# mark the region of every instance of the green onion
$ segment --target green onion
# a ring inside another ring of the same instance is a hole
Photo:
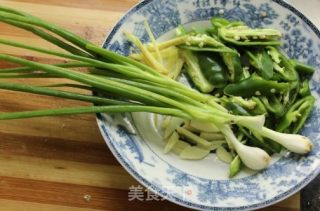
[[[134,112],[150,112],[164,115],[168,115],[175,116],[187,119],[190,119],[191,117],[184,113],[176,109],[164,108],[155,107],[147,106],[131,105],[133,106],[127,105],[119,105],[115,106],[96,106],[76,107],[57,109],[52,109],[32,111],[15,112],[7,113],[0,113],[0,120],[16,119],[27,118],[39,117],[48,116],[56,116],[69,115],[89,113],[104,113],[102,112],[111,113]]]

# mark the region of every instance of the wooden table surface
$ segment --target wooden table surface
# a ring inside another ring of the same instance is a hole
[[[4,121],[0,121],[0,211],[7,211],[33,210],[56,211],[108,210],[184,210],[186,209],[167,201],[128,201],[129,185],[139,185],[120,165],[106,146],[98,130],[94,115],[77,115],[79,116],[37,118],[33,119]],[[106,34],[127,9],[133,6],[138,0],[12,0],[8,1],[0,0],[0,4],[29,12],[66,28],[97,44],[101,44]],[[81,105],[82,103],[34,95],[0,91],[0,112]],[[54,49],[51,45],[28,33],[0,23],[0,38],[14,39],[19,41],[44,47]],[[1,46],[0,51],[38,61],[51,62],[56,59],[27,51]],[[300,194],[296,194],[291,197],[275,205],[262,210],[299,210],[300,202]],[[38,84],[44,81],[26,79],[18,81]],[[7,67],[11,64],[0,62],[0,67]]]

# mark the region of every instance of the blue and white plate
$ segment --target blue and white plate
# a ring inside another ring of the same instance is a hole
[[[278,29],[283,32],[283,50],[290,56],[315,67],[319,70],[314,75],[311,82],[312,93],[317,99],[317,104],[304,128],[302,133],[310,138],[314,145],[313,151],[305,157],[286,152],[273,156],[272,166],[261,172],[246,170],[233,179],[228,179],[228,165],[221,163],[213,154],[201,161],[192,161],[180,160],[175,154],[162,154],[163,144],[152,115],[141,113],[135,113],[132,118],[124,117],[127,122],[131,122],[139,133],[134,136],[110,120],[110,116],[98,114],[98,123],[105,141],[115,156],[125,169],[142,184],[156,193],[175,203],[191,208],[205,210],[245,210],[262,208],[277,202],[291,195],[299,190],[319,174],[320,170],[320,112],[319,108],[320,104],[319,96],[320,92],[320,32],[308,19],[297,10],[281,0],[153,0],[147,0],[140,3],[126,13],[113,29],[104,43],[104,47],[125,55],[129,53],[132,47],[123,36],[123,31],[131,31],[143,41],[148,41],[147,33],[144,29],[144,20],[147,19],[156,37],[163,40],[174,36],[173,29],[181,24],[191,27],[204,27],[209,25],[209,19],[214,16],[221,16],[228,19],[245,21],[250,27],[269,27]]]

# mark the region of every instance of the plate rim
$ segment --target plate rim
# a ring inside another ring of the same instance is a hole
[[[116,147],[111,143],[111,139],[108,134],[105,127],[100,121],[101,114],[96,114],[96,120],[101,134],[108,147],[116,159],[127,172],[142,185],[168,200],[169,201],[181,206],[187,207],[192,209],[211,210],[239,210],[258,209],[273,205],[291,196],[299,191],[308,184],[315,178],[320,174],[320,166],[313,171],[299,183],[293,187],[286,191],[279,194],[272,198],[262,202],[244,206],[232,207],[222,207],[202,205],[197,203],[190,202],[176,197],[167,197],[163,190],[160,189],[143,177],[131,167],[115,149]],[[126,12],[122,16],[112,28],[106,35],[101,47],[105,48],[109,44],[115,34],[122,25],[126,18],[141,8],[156,0],[142,0],[133,6]],[[293,6],[289,3],[283,0],[270,0],[292,12],[304,21],[311,29],[316,35],[320,40],[320,31],[311,20],[309,20],[306,16]]]

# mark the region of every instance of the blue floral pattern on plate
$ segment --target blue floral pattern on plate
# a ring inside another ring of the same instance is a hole
[[[124,129],[113,125],[104,119],[102,115],[97,115],[97,121],[106,142],[116,157],[126,170],[140,182],[160,195],[165,197],[174,202],[190,208],[206,210],[244,210],[261,208],[277,202],[293,194],[304,186],[320,173],[320,142],[319,138],[320,124],[319,96],[320,92],[320,73],[318,70],[312,78],[311,85],[312,92],[317,99],[316,105],[302,132],[314,142],[314,150],[306,156],[300,156],[285,152],[282,157],[267,169],[259,173],[236,179],[208,179],[190,174],[163,160],[152,151],[141,137],[127,133]],[[123,30],[130,31],[144,41],[148,41],[148,37],[143,27],[143,21],[147,19],[155,36],[158,37],[173,29],[180,24],[185,24],[196,21],[207,21],[213,16],[219,16],[234,20],[241,20],[253,27],[270,27],[277,28],[283,32],[283,49],[290,57],[298,59],[320,70],[320,32],[307,18],[294,8],[281,0],[268,1],[264,0],[157,0],[147,0],[138,4],[125,15],[112,30],[103,46],[126,56],[132,49],[131,43],[127,42],[122,34]],[[186,190],[192,190],[192,195],[186,195]]]

